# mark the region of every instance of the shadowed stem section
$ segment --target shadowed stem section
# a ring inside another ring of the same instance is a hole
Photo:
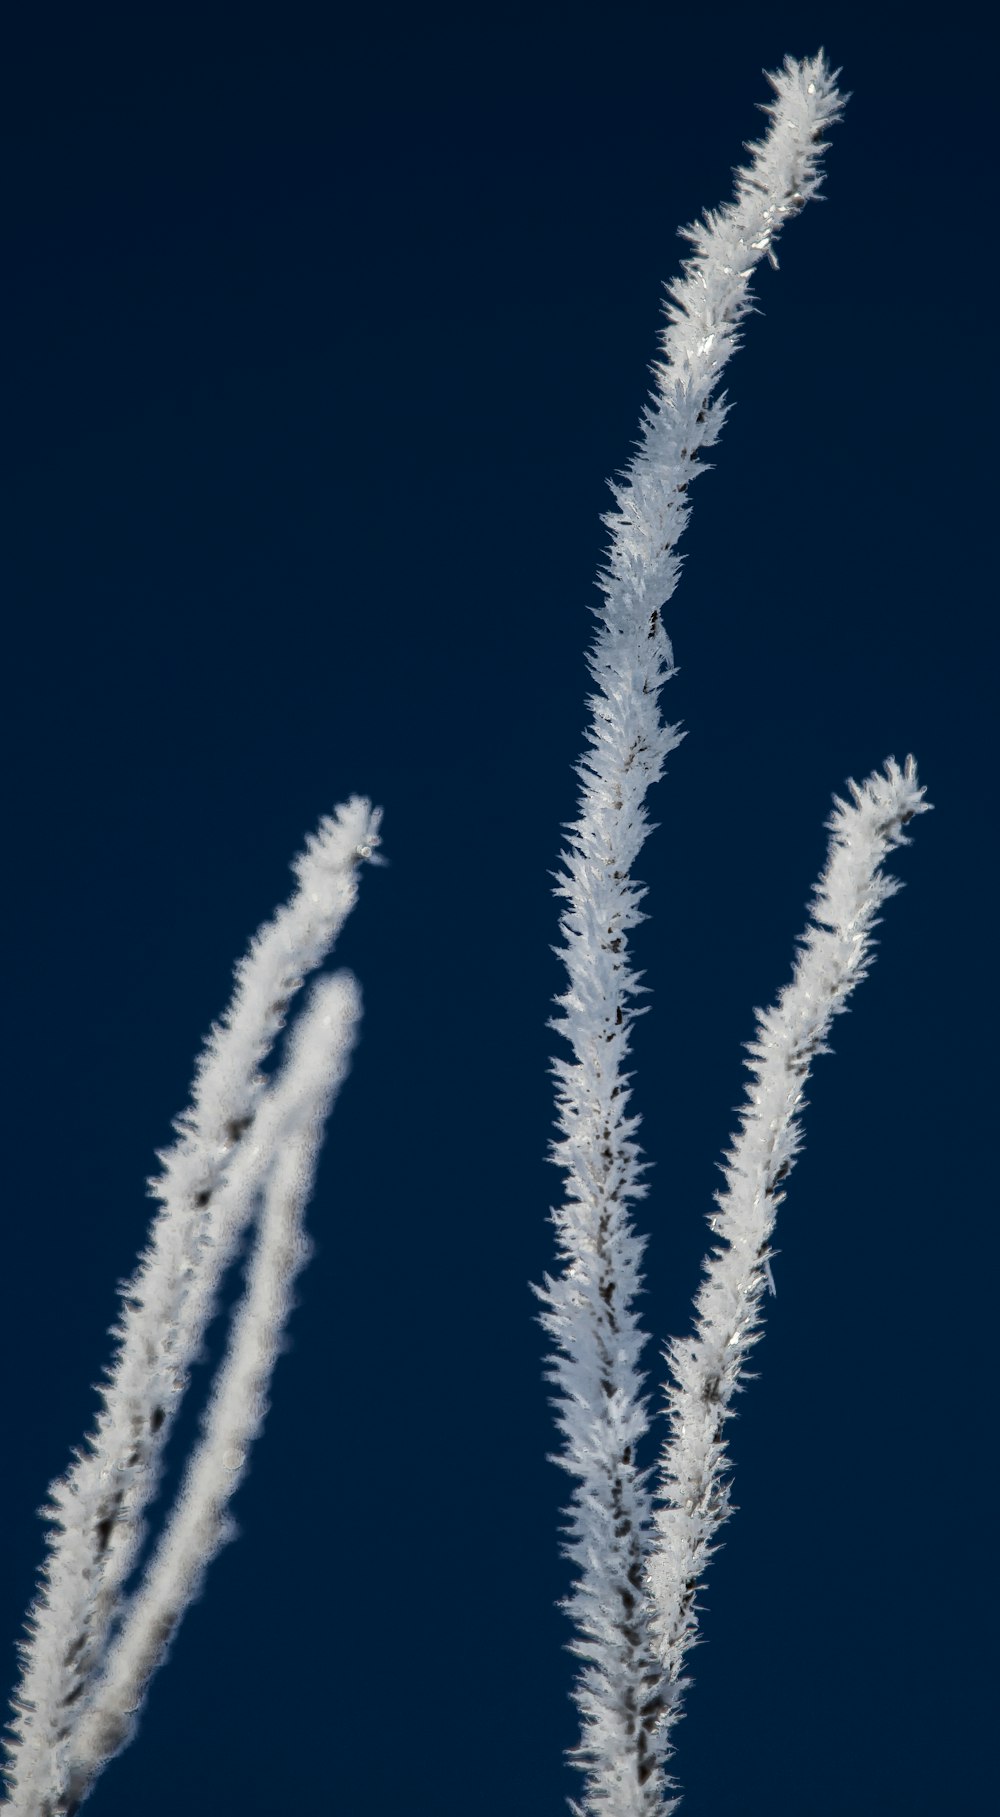
[[[281,1128],[270,1147],[258,1236],[249,1267],[246,1293],[234,1317],[228,1349],[176,1504],[137,1593],[125,1611],[121,1628],[88,1710],[74,1734],[69,1789],[72,1803],[82,1798],[105,1762],[132,1738],[150,1680],[163,1661],[185,1611],[199,1593],[210,1561],[234,1532],[227,1508],[247,1468],[250,1450],[263,1425],[273,1370],[291,1307],[293,1283],[311,1250],[303,1231],[304,1210],[312,1189],[324,1122],[348,1068],[360,1016],[360,993],[351,976],[340,974],[318,985],[294,1032],[290,1053],[274,1089],[286,1106]]]

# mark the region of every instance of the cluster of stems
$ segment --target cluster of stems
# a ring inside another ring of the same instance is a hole
[[[681,734],[661,718],[660,692],[674,670],[662,612],[680,577],[678,545],[690,511],[690,488],[726,417],[718,383],[752,305],[750,281],[785,222],[818,192],[825,133],[844,105],[823,54],[786,64],[773,76],[768,130],[737,174],[734,199],[684,232],[694,251],[668,293],[667,320],[636,452],[613,493],[598,629],[588,658],[593,687],[577,817],[571,825],[558,886],[567,985],[555,1024],[571,1055],[555,1061],[558,1132],[552,1156],[564,1173],[565,1197],[554,1213],[559,1270],[541,1289],[563,1449],[558,1460],[574,1479],[565,1544],[576,1575],[565,1606],[575,1628],[571,1646],[583,1663],[574,1690],[583,1725],[574,1758],[586,1777],[581,1811],[592,1817],[650,1817],[676,1807],[667,1766],[684,1687],[683,1660],[697,1633],[696,1593],[729,1499],[723,1431],[759,1326],[773,1218],[800,1139],[796,1117],[807,1067],[868,963],[876,907],[895,887],[879,867],[922,802],[911,759],[902,772],[892,761],[836,810],[829,867],[820,884],[792,983],[761,1023],[752,1054],[754,1077],[712,1227],[718,1239],[697,1298],[695,1335],[670,1345],[669,1430],[656,1494],[641,1448],[650,1423],[639,1363],[645,1341],[636,1312],[643,1248],[630,1209],[645,1193],[636,1115],[630,1113],[629,1038],[643,986],[630,958],[629,933],[643,917],[632,866],[649,830],[645,800]]]
[[[7,1768],[9,1817],[73,1817],[106,1761],[131,1738],[149,1684],[212,1557],[231,1532],[226,1510],[264,1416],[268,1385],[290,1305],[291,1285],[309,1250],[302,1229],[324,1122],[347,1068],[360,1014],[359,990],[348,973],[318,980],[272,1075],[264,1071],[295,996],[326,959],[357,897],[360,865],[376,859],[381,812],[354,797],[323,822],[294,866],[298,887],[289,902],[260,930],[237,969],[233,1000],[204,1045],[188,1111],[175,1123],[178,1135],[151,1187],[159,1201],[147,1248],[122,1291],[116,1354],[105,1376],[96,1426],[48,1497],[49,1544],[38,1596],[29,1614]],[[224,1275],[250,1225],[257,1229],[245,1295],[233,1318],[228,1350],[177,1502],[134,1592],[129,1589],[146,1533],[146,1515],[160,1479],[164,1448],[218,1299]]]

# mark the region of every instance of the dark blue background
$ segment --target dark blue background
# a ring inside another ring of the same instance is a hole
[[[665,704],[690,729],[652,806],[660,828],[641,859],[652,917],[636,944],[655,996],[636,1037],[636,1091],[652,1173],[646,1324],[659,1339],[685,1326],[752,1017],[786,979],[834,788],[913,749],[936,807],[895,865],[909,887],[887,907],[880,960],[813,1079],[805,1150],[778,1227],[777,1295],[734,1439],[738,1509],[715,1564],[676,1765],[691,1817],[978,1813],[992,1788],[991,1419],[984,1411],[996,1293],[986,1132],[993,840],[985,725],[993,703],[985,476],[992,447],[983,372],[993,316],[983,249],[989,47],[959,7],[925,27],[900,8],[543,4],[419,8],[41,9],[5,51],[9,599],[5,693],[9,1053],[3,1341],[2,1629],[12,1648],[42,1550],[35,1509],[91,1417],[119,1280],[131,1270],[150,1212],[142,1190],[247,937],[288,890],[287,862],[319,815],[355,789],[384,802],[388,870],[370,873],[339,953],[365,987],[364,1039],[332,1127],[309,1223],[317,1243],[230,1546],[154,1687],[139,1739],[99,1784],[93,1817],[329,1812],[494,1817],[558,1812],[577,1782],[560,1757],[575,1736],[556,1527],[562,1498],[529,1283],[550,1264],[550,1000],[560,985],[549,874],[574,800],[605,477],[628,457],[680,224],[730,194],[730,168],[762,126],[763,68],[825,43],[854,97],[829,154],[828,200],[789,227],[727,382],[736,407],[695,501],[685,576],[667,616],[681,670]]]

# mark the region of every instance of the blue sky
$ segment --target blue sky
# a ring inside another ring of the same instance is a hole
[[[824,44],[854,96],[828,156],[827,199],[788,228],[726,385],[735,406],[695,499],[684,575],[667,615],[679,668],[664,704],[689,730],[652,805],[659,829],[641,856],[651,918],[635,943],[653,995],[635,1039],[636,1097],[652,1171],[645,1325],[658,1341],[685,1327],[753,1014],[786,981],[834,790],[912,749],[935,807],[893,867],[908,887],[887,908],[878,963],[812,1079],[805,1148],[777,1227],[776,1295],[734,1436],[736,1513],[714,1565],[676,1765],[691,1817],[861,1817],[980,1810],[986,1795],[989,1460],[982,1462],[993,1270],[981,1167],[989,1058],[983,916],[992,859],[984,784],[994,656],[985,543],[981,94],[961,8],[930,30],[854,7],[547,6],[498,12],[383,7],[355,20],[318,8],[46,16],[12,35],[4,119],[8,260],[7,948],[11,995],[1,1611],[9,1658],[42,1552],[35,1510],[90,1419],[118,1281],[130,1271],[150,1214],[143,1184],[186,1096],[195,1053],[249,935],[287,891],[287,863],[319,816],[354,790],[384,804],[387,869],[370,873],[338,956],[357,970],[367,1002],[362,1044],[332,1125],[309,1223],[315,1241],[263,1439],[235,1510],[243,1535],[219,1560],[152,1693],[140,1738],[99,1784],[93,1817],[307,1810],[490,1817],[564,1810],[573,1730],[557,1529],[562,1497],[530,1283],[550,1265],[550,999],[560,986],[550,874],[573,803],[606,479],[629,455],[680,225],[726,196],[772,66]]]

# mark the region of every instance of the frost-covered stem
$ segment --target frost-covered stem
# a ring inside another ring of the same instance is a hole
[[[761,1334],[763,1292],[770,1279],[770,1241],[781,1190],[800,1149],[804,1086],[814,1057],[830,1050],[825,1043],[833,1018],[845,1011],[850,993],[871,967],[879,906],[903,886],[879,868],[889,852],[908,842],[901,828],[926,807],[912,757],[901,771],[891,758],[860,787],[850,782],[851,803],[836,798],[828,860],[809,907],[812,921],[801,938],[792,978],[771,1010],[757,1012],[757,1037],[748,1047],[751,1078],[739,1128],[723,1169],[726,1182],[710,1224],[718,1245],[709,1254],[695,1304],[694,1334],[667,1347],[671,1381],[667,1391],[670,1431],[661,1459],[661,1505],[656,1512],[656,1540],[649,1567],[656,1644],[667,1679],[667,1731],[680,1712],[683,1659],[697,1635],[696,1591],[714,1547],[712,1539],[730,1510],[724,1430],[744,1378],[748,1353]]]
[[[39,1594],[30,1614],[7,1769],[11,1817],[60,1817],[69,1741],[104,1657],[123,1586],[142,1542],[144,1513],[156,1488],[162,1451],[214,1306],[218,1284],[249,1217],[265,1147],[247,1138],[263,1114],[266,1080],[260,1069],[283,1026],[286,1009],[307,975],[324,960],[357,897],[359,863],[374,856],[381,813],[364,800],[353,798],[324,820],[293,867],[299,885],[289,902],[258,933],[236,971],[235,993],[222,1020],[211,1030],[196,1072],[190,1109],[177,1121],[178,1141],[159,1157],[163,1170],[151,1188],[160,1202],[146,1250],[132,1279],[123,1287],[115,1356],[100,1390],[103,1402],[94,1428],[66,1476],[53,1484],[44,1516],[53,1524]]]
[[[627,1116],[629,1033],[641,984],[629,961],[627,932],[642,919],[632,866],[649,830],[643,801],[681,734],[659,718],[659,691],[674,670],[661,612],[680,575],[676,548],[689,512],[688,486],[702,469],[698,457],[719,435],[726,408],[715,390],[751,305],[749,279],[786,220],[817,192],[824,131],[841,110],[833,76],[821,56],[786,66],[769,80],[775,93],[768,130],[737,177],[735,200],[685,232],[695,251],[670,291],[654,390],[642,417],[639,448],[613,492],[616,508],[604,519],[611,533],[597,633],[588,660],[594,684],[578,819],[571,825],[558,890],[565,904],[560,923],[569,984],[555,1026],[569,1043],[572,1059],[556,1061],[558,1138],[552,1156],[566,1172],[565,1202],[554,1214],[561,1275],[545,1281],[543,1324],[558,1346],[550,1372],[560,1391],[557,1418],[565,1443],[559,1462],[577,1479],[570,1507],[567,1550],[578,1574],[566,1606],[578,1632],[571,1646],[586,1662],[575,1691],[584,1726],[575,1758],[587,1776],[584,1810],[606,1817],[651,1817],[665,1808],[664,1674],[653,1648],[644,1575],[652,1501],[636,1449],[649,1424],[638,1363],[644,1340],[634,1312],[643,1243],[632,1231],[629,1206],[643,1194],[635,1117]]]
[[[105,1761],[131,1739],[150,1678],[162,1662],[184,1612],[199,1593],[209,1563],[233,1532],[227,1507],[247,1467],[248,1453],[265,1420],[271,1376],[292,1302],[293,1283],[311,1250],[303,1231],[303,1213],[312,1189],[324,1121],[348,1067],[360,1015],[360,994],[353,978],[343,973],[320,984],[296,1028],[286,1066],[274,1089],[281,1106],[280,1121],[267,1150],[270,1166],[263,1188],[263,1210],[244,1297],[234,1318],[230,1342],[177,1503],[110,1652],[107,1667],[72,1738],[67,1810],[76,1810]]]

